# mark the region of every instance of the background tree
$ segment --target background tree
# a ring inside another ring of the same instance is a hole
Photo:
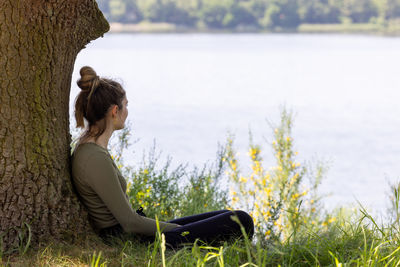
[[[205,24],[206,25],[211,28],[223,28],[224,26],[224,20],[226,15],[229,14],[229,10],[232,6],[234,2],[229,0],[220,1],[207,0],[203,0],[202,5],[201,15],[202,19]]]
[[[0,230],[3,246],[9,248],[17,244],[30,233],[32,237],[32,242],[45,241],[48,237],[67,238],[69,233],[80,234],[89,229],[85,213],[73,192],[70,180],[70,147],[71,137],[69,131],[69,103],[71,79],[75,60],[78,53],[88,42],[99,37],[108,30],[109,26],[94,0],[45,1],[41,0],[14,0],[12,1],[0,1],[0,173]]]
[[[299,8],[298,12],[301,20],[304,23],[311,23],[309,24],[318,23],[340,23],[339,16],[340,18],[340,11],[339,7],[334,5],[334,0],[325,1],[317,0],[299,0]]]
[[[297,0],[271,0],[267,2],[267,7],[265,10],[264,17],[261,22],[263,26],[271,29],[282,28],[297,28],[300,23],[300,19],[298,11],[298,5]]]
[[[100,8],[105,8],[105,10],[102,10],[107,19],[115,22],[128,23],[137,23],[143,19],[143,15],[141,11],[138,7],[136,0],[108,0],[105,4],[103,0],[102,3],[103,5],[98,4]]]
[[[151,12],[149,12],[148,20],[152,22],[164,22],[176,24],[181,25],[193,26],[196,22],[197,18],[190,13],[190,11],[184,8],[180,7],[176,1],[168,0],[161,0],[154,3],[150,6]]]
[[[228,27],[229,28],[235,28],[239,26],[258,26],[258,22],[256,16],[252,13],[251,6],[248,4],[251,2],[241,2],[237,1],[229,8],[229,13],[225,16],[224,21],[224,26]]]
[[[378,14],[377,19],[377,23],[383,25],[385,25],[388,18],[389,8],[389,4],[389,0],[374,0],[374,2],[377,8],[377,12]],[[394,1],[390,1],[392,4],[393,2]]]

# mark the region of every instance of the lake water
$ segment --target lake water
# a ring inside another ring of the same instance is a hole
[[[134,164],[141,161],[143,150],[149,150],[155,140],[164,157],[173,156],[173,164],[185,162],[199,166],[214,159],[218,143],[224,143],[228,131],[235,134],[239,156],[245,164],[249,128],[256,142],[262,145],[266,166],[274,166],[270,144],[272,137],[270,126],[266,121],[279,122],[280,108],[284,105],[295,112],[293,135],[300,162],[316,159],[328,161],[330,167],[322,183],[320,193],[330,195],[325,198],[326,207],[330,208],[359,201],[374,212],[384,212],[388,205],[389,181],[394,182],[400,178],[400,110],[399,106],[400,96],[400,38],[347,35],[261,34],[110,34],[91,43],[79,54],[76,62],[71,93],[71,114],[74,99],[78,92],[75,82],[78,78],[79,68],[85,65],[91,65],[99,75],[120,79],[127,91],[129,102],[129,119],[133,124],[133,139],[140,139],[126,155],[127,162]]]

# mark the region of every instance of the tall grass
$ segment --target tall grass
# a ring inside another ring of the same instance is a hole
[[[325,166],[317,162],[313,165],[299,164],[294,147],[294,140],[291,134],[292,124],[292,114],[284,109],[279,123],[272,127],[273,142],[272,146],[276,164],[268,167],[261,157],[262,146],[249,142],[250,173],[244,173],[237,158],[233,138],[229,138],[226,146],[218,151],[217,159],[214,165],[196,169],[189,169],[185,164],[171,169],[168,159],[164,164],[159,164],[159,156],[153,149],[139,166],[128,166],[124,164],[122,155],[128,144],[129,128],[121,132],[113,142],[112,155],[129,183],[128,193],[133,207],[143,206],[147,215],[162,221],[196,213],[225,208],[247,210],[251,213],[256,223],[256,238],[252,240],[247,239],[229,241],[217,247],[210,246],[200,240],[179,250],[167,249],[164,235],[158,231],[154,243],[144,244],[134,238],[127,240],[120,240],[110,247],[102,243],[98,237],[89,235],[84,237],[75,244],[44,244],[37,247],[29,247],[29,225],[26,232],[21,234],[20,249],[11,255],[0,248],[0,266],[260,266],[395,266],[400,265],[399,213],[400,185],[391,185],[392,208],[388,212],[389,221],[378,222],[360,205],[351,209],[340,207],[329,213],[319,204],[318,187],[323,177]],[[224,178],[228,179],[230,187],[220,187],[221,182]],[[305,183],[307,177],[311,182]]]

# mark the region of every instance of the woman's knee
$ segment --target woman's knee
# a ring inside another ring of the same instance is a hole
[[[247,224],[245,225],[253,224],[253,220],[251,216],[246,212],[241,210],[234,210],[233,212],[239,219],[242,224]]]
[[[254,222],[252,218],[247,212],[240,210],[236,210],[232,212],[238,217],[238,218],[243,227],[247,230],[248,233],[252,235],[252,234],[254,231]]]

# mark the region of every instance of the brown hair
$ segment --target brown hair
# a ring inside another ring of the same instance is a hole
[[[122,109],[122,101],[126,95],[125,91],[119,83],[110,79],[100,78],[92,68],[88,66],[85,66],[80,69],[81,78],[77,81],[77,85],[81,88],[81,90],[75,101],[75,117],[78,128],[85,128],[84,119],[88,122],[88,128],[82,135],[80,139],[81,140],[88,137],[95,137],[95,141],[102,134],[103,134],[107,126],[105,118],[107,112],[112,105],[117,105],[119,109]],[[96,133],[91,132],[91,127],[96,124],[99,129]]]

